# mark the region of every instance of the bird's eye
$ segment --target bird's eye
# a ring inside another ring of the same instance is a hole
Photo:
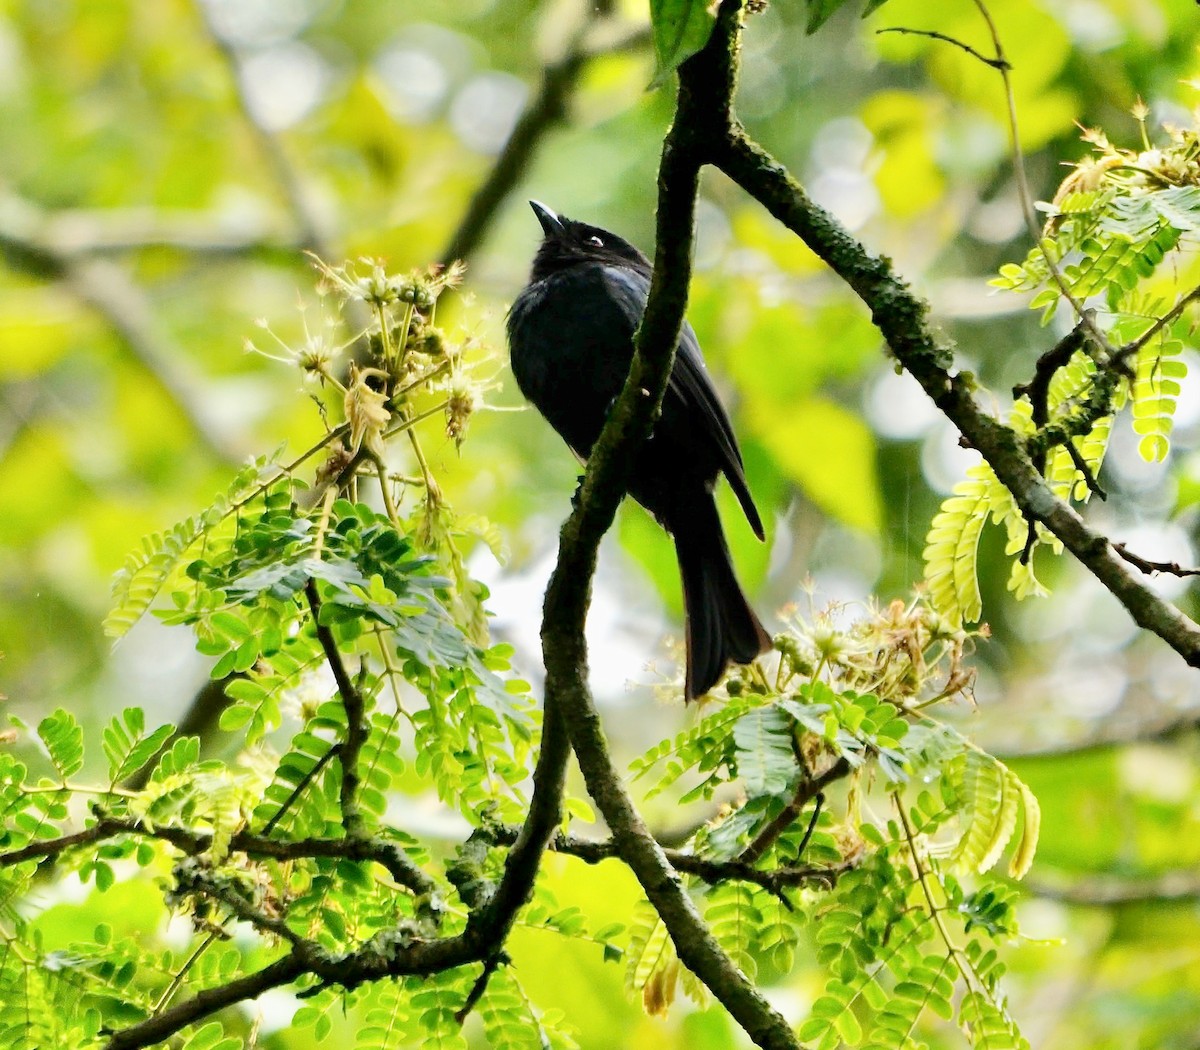
[[[604,245],[602,239],[598,236],[594,235],[587,238],[587,244],[598,247],[603,247]]]

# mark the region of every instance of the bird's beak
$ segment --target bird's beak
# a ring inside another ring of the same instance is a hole
[[[529,203],[547,237],[561,235],[564,231],[564,225],[562,219],[550,208],[538,201],[532,200]]]

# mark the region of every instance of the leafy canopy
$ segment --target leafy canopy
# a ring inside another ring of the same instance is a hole
[[[436,300],[459,276],[455,269],[396,276],[369,262],[321,270],[323,291],[371,312],[363,360],[342,370],[332,327],[295,350],[274,344],[270,353],[300,371],[326,425],[323,439],[287,463],[281,450],[247,465],[210,507],[144,542],[117,577],[107,629],[119,637],[149,609],[165,623],[189,628],[228,699],[220,724],[241,743],[236,759],[205,758],[199,741],[128,707],[101,734],[105,773],[82,782],[91,748],[77,720],[61,709],[37,725],[46,771],[0,756],[0,894],[10,904],[0,930],[0,1040],[11,1047],[105,1046],[110,1031],[163,1023],[190,1048],[243,1046],[237,1022],[171,1011],[197,993],[258,979],[267,960],[301,962],[285,982],[304,999],[293,1023],[325,1039],[335,1011],[351,1011],[360,1047],[403,1047],[420,1030],[444,1046],[462,1046],[461,1015],[476,1009],[493,1046],[574,1046],[569,1020],[532,1002],[514,968],[407,962],[411,949],[465,935],[499,883],[516,824],[524,817],[540,719],[526,683],[509,675],[509,649],[487,642],[485,591],[465,570],[463,522],[446,503],[422,453],[417,424],[436,419],[459,442],[488,387],[484,354],[436,328]],[[1037,839],[1038,804],[1016,775],[932,716],[935,708],[970,689],[966,633],[921,601],[873,610],[854,622],[837,609],[792,623],[769,661],[737,671],[693,725],[633,763],[633,776],[688,803],[741,791],[677,853],[716,940],[747,973],[788,971],[811,923],[829,980],[800,1036],[823,1048],[843,1042],[878,1046],[924,1019],[957,1019],[973,1045],[1023,1046],[1004,1000],[996,944],[1016,932],[1008,889],[987,877],[1007,849],[1014,878],[1028,870]],[[11,906],[28,898],[45,856],[105,893],[130,880],[158,893],[166,912],[190,920],[193,933],[183,948],[102,924],[54,953],[43,950],[38,920]],[[605,961],[624,961],[627,985],[653,1014],[667,1009],[681,987],[703,999],[648,902],[622,923],[598,923],[575,907],[562,907],[540,877],[519,924],[599,947]],[[426,793],[471,829],[457,847],[411,833],[396,800]],[[585,861],[596,845],[567,833],[554,846]],[[567,825],[592,819],[586,803],[566,799]],[[845,777],[851,786],[842,803],[828,801],[824,789]]]

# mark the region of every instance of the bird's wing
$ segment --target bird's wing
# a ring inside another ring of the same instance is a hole
[[[721,471],[725,474],[755,534],[760,540],[764,538],[763,525],[745,479],[743,462],[729,418],[719,399],[704,362],[695,333],[685,319],[683,325],[672,371],[664,398],[664,412],[674,408],[686,418],[698,421],[701,430],[712,442],[717,454]],[[631,316],[640,317],[644,309],[650,285],[648,277],[629,269],[605,266],[604,277],[614,297],[625,301]]]

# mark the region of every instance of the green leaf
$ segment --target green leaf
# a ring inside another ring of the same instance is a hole
[[[137,622],[150,606],[164,585],[192,550],[246,500],[247,494],[264,484],[260,480],[274,470],[273,463],[282,451],[282,447],[271,456],[257,458],[237,474],[225,493],[220,494],[208,508],[165,531],[144,537],[138,551],[130,555],[114,577],[112,588],[114,607],[103,621],[104,632],[110,637],[118,640]]]
[[[1040,806],[1032,791],[1022,782],[1012,775],[1020,792],[1023,810],[1023,826],[1021,836],[1010,862],[1009,875],[1015,879],[1022,879],[1031,866],[1037,846],[1041,820]]]
[[[37,733],[45,746],[51,762],[64,782],[82,769],[84,745],[82,729],[73,715],[64,709],[60,708],[39,722]]]
[[[183,1050],[240,1050],[245,1045],[241,1037],[231,1036],[225,1036],[224,1029],[220,1022],[213,1021],[205,1024],[192,1035],[183,1045]]]
[[[757,970],[756,950],[762,946],[765,919],[762,904],[765,896],[761,890],[742,882],[730,882],[711,887],[703,916],[713,935],[733,961],[753,980]]]
[[[563,800],[564,821],[568,823],[571,818],[577,819],[585,823],[594,824],[596,820],[595,812],[585,800],[571,796],[566,796]]]
[[[808,17],[805,28],[806,33],[810,35],[814,33],[839,9],[845,4],[848,0],[808,0]],[[881,5],[885,0],[876,0],[866,13]]]
[[[652,1016],[663,1013],[674,1000],[680,965],[673,944],[665,927],[652,907],[644,899],[638,902],[629,928],[630,940],[626,950],[626,964],[625,985],[629,994],[640,993],[643,1009]]]
[[[1140,436],[1139,453],[1146,462],[1162,462],[1167,456],[1177,399],[1181,391],[1181,381],[1186,375],[1186,364],[1179,356],[1183,349],[1183,342],[1172,339],[1150,341],[1138,351],[1136,362],[1136,377],[1131,393],[1134,432]]]
[[[786,790],[798,769],[792,746],[791,722],[786,713],[774,706],[748,711],[734,726],[733,735],[737,750],[737,768],[750,796],[776,795]]]
[[[848,1044],[855,1045],[861,1041],[863,1035],[861,1026],[851,1010],[845,1010],[835,1017],[834,1024],[843,1041]]]
[[[711,0],[650,0],[651,21],[656,58],[656,72],[650,88],[657,88],[688,58],[702,49],[708,41],[715,24],[716,4]]]
[[[947,774],[962,800],[962,836],[952,858],[961,871],[983,874],[994,866],[1013,837],[1018,816],[1024,814],[1024,830],[1010,865],[1014,878],[1023,875],[1032,863],[1040,822],[1040,811],[1035,797],[1017,776],[996,758],[974,749],[969,749],[947,769]]]
[[[149,734],[145,733],[144,714],[140,708],[130,707],[114,718],[103,732],[103,748],[109,763],[110,784],[116,785],[139,771],[158,751],[174,731],[174,725],[163,724]]]

